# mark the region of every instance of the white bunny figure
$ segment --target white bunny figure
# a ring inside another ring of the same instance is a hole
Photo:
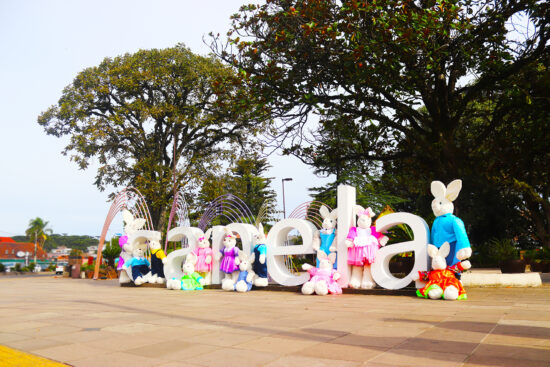
[[[429,255],[432,259],[432,270],[428,272],[419,272],[413,275],[413,280],[420,280],[427,281],[427,284],[422,288],[417,290],[417,296],[424,298],[437,299],[441,298],[448,300],[467,299],[466,293],[460,281],[456,278],[455,274],[471,268],[470,262],[466,260],[458,263],[452,266],[448,266],[445,257],[450,253],[450,245],[446,241],[439,249],[433,245],[429,245],[427,250]]]
[[[452,214],[454,210],[453,202],[458,196],[462,187],[462,180],[454,180],[446,187],[441,181],[433,181],[431,184],[431,192],[434,197],[432,204],[432,208],[433,212],[436,217],[432,226],[431,233],[431,243],[439,249],[443,243],[448,242],[450,246],[450,251],[447,257],[447,264],[452,266],[470,257],[472,253],[470,244],[463,221]]]
[[[258,233],[254,237],[254,241],[255,245],[252,251],[252,256],[250,261],[253,265],[252,270],[253,268],[254,277],[253,282],[255,286],[260,287],[266,287],[268,284],[268,278],[266,257],[267,249],[266,243],[267,239],[265,235],[263,226],[260,222],[258,225]]]
[[[123,269],[131,272],[133,281],[135,285],[140,285],[147,282],[151,276],[150,265],[149,261],[145,257],[145,252],[147,248],[147,244],[137,244],[134,248],[132,255],[134,256],[124,263]]]
[[[385,246],[389,239],[381,233],[377,232],[375,226],[372,226],[372,217],[374,217],[374,213],[371,208],[365,209],[358,205],[354,206],[354,214],[358,217],[357,222],[357,227],[351,227],[349,231],[345,242],[348,249],[348,262],[350,278],[349,285],[352,288],[357,288],[370,289],[375,287],[375,283],[372,277],[371,270],[371,265],[375,260],[377,251],[380,246]]]
[[[337,213],[337,209],[333,209],[331,213],[326,206],[322,205],[319,211],[323,218],[322,229],[316,232],[316,234],[313,240],[312,246],[315,251],[321,250],[328,256],[331,252],[336,252],[336,248],[333,244],[336,234]],[[316,266],[319,267],[320,263],[318,258]],[[334,267],[336,270],[336,260],[334,263]]]
[[[202,290],[205,283],[204,279],[199,273],[195,271],[195,265],[197,262],[197,257],[193,253],[189,253],[185,261],[182,266],[183,275],[181,279],[173,278],[167,281],[167,288],[170,289],[193,290]]]
[[[224,246],[217,255],[217,260],[220,261],[220,270],[226,274],[222,282],[222,289],[233,289],[233,286],[236,282],[239,271],[239,250],[236,246],[236,237],[228,227],[224,227],[225,235],[223,242]]]
[[[123,266],[126,262],[132,258],[133,249],[131,244],[128,239],[134,233],[142,228],[145,224],[146,220],[142,218],[135,219],[131,212],[125,208],[122,213],[124,223],[124,229],[125,235],[119,238],[119,243],[121,246],[122,251],[121,252],[118,264],[118,270],[123,270],[120,272],[119,283],[128,283],[132,281],[131,270],[125,270],[128,268]]]
[[[210,246],[209,239],[212,233],[212,228],[207,230],[205,234],[201,235],[198,239],[196,247],[191,252],[197,257],[197,263],[195,269],[205,280],[205,284],[210,285],[212,282],[212,276],[213,252]]]
[[[314,293],[318,295],[327,295],[328,293],[335,294],[341,294],[342,290],[337,281],[340,277],[340,275],[337,271],[333,269],[333,265],[336,259],[336,253],[332,253],[328,256],[322,251],[320,249],[317,253],[317,257],[320,261],[319,267],[314,267],[307,263],[302,265],[302,269],[307,271],[310,275],[310,280],[302,285],[302,294],[309,295]]]
[[[239,256],[239,272],[238,277],[234,286],[234,290],[238,292],[249,292],[252,288],[255,273],[252,269],[252,264],[254,261],[254,253],[250,257],[243,253],[240,253]]]

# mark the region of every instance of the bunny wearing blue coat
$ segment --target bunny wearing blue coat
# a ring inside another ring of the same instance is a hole
[[[452,266],[471,256],[472,251],[463,221],[459,218],[453,215],[454,206],[452,202],[457,198],[462,186],[462,180],[455,180],[446,187],[441,181],[433,181],[431,184],[431,192],[435,198],[432,202],[432,209],[436,218],[432,226],[431,233],[431,243],[439,249],[446,241],[450,246],[450,251],[446,259],[448,266]]]

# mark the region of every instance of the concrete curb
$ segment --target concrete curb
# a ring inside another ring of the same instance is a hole
[[[461,278],[462,282],[465,287],[538,287],[542,286],[541,274],[533,272],[531,273],[505,274],[493,273],[464,273]]]

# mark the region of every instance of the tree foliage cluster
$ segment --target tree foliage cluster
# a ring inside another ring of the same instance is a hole
[[[197,56],[181,44],[173,48],[145,50],[112,58],[107,58],[98,66],[88,68],[78,74],[72,83],[64,89],[58,103],[41,114],[37,119],[48,135],[69,136],[69,142],[63,151],[84,170],[93,164],[98,166],[95,184],[98,188],[135,186],[147,199],[155,227],[160,229],[164,227],[176,185],[196,187],[206,172],[220,168],[220,162],[235,155],[257,131],[257,122],[261,120],[255,109],[249,113],[231,101],[246,98],[232,70],[213,57]]]
[[[250,210],[253,216],[257,216],[264,202],[268,201],[267,217],[272,219],[275,213],[276,197],[274,190],[270,188],[273,178],[268,177],[264,177],[267,170],[271,167],[265,157],[261,157],[258,152],[249,152],[234,160],[225,171],[219,174],[212,174],[206,175],[198,194],[193,202],[194,206],[192,215],[192,219],[198,219],[205,207],[207,205],[221,195],[231,194],[236,196],[243,201]]]
[[[522,233],[550,247],[550,216],[548,175],[550,163],[547,145],[549,130],[548,62],[550,31],[550,6],[547,1],[432,0],[322,1],[267,0],[265,4],[244,6],[233,16],[227,44],[214,37],[211,48],[218,56],[240,70],[243,82],[269,112],[278,124],[271,139],[322,173],[336,174],[338,183],[366,177],[365,170],[393,195],[407,199],[400,207],[425,208],[425,217],[430,210],[429,182],[436,179],[448,182],[455,178],[463,178],[465,185],[457,207],[458,213],[470,224],[473,240],[481,243],[489,236],[517,236]],[[314,114],[320,122],[311,121]]]
[[[48,237],[43,245],[40,246],[46,251],[63,246],[76,249],[83,251],[87,251],[87,247],[92,246],[98,246],[98,239],[95,237],[87,235],[72,235],[51,233]],[[33,242],[32,239],[26,236],[12,236],[13,239],[18,242],[25,242],[29,241]]]

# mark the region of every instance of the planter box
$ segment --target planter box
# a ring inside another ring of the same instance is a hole
[[[500,268],[503,274],[510,273],[525,273],[526,263],[524,260],[515,259],[513,260],[508,260],[504,261],[500,264]]]

